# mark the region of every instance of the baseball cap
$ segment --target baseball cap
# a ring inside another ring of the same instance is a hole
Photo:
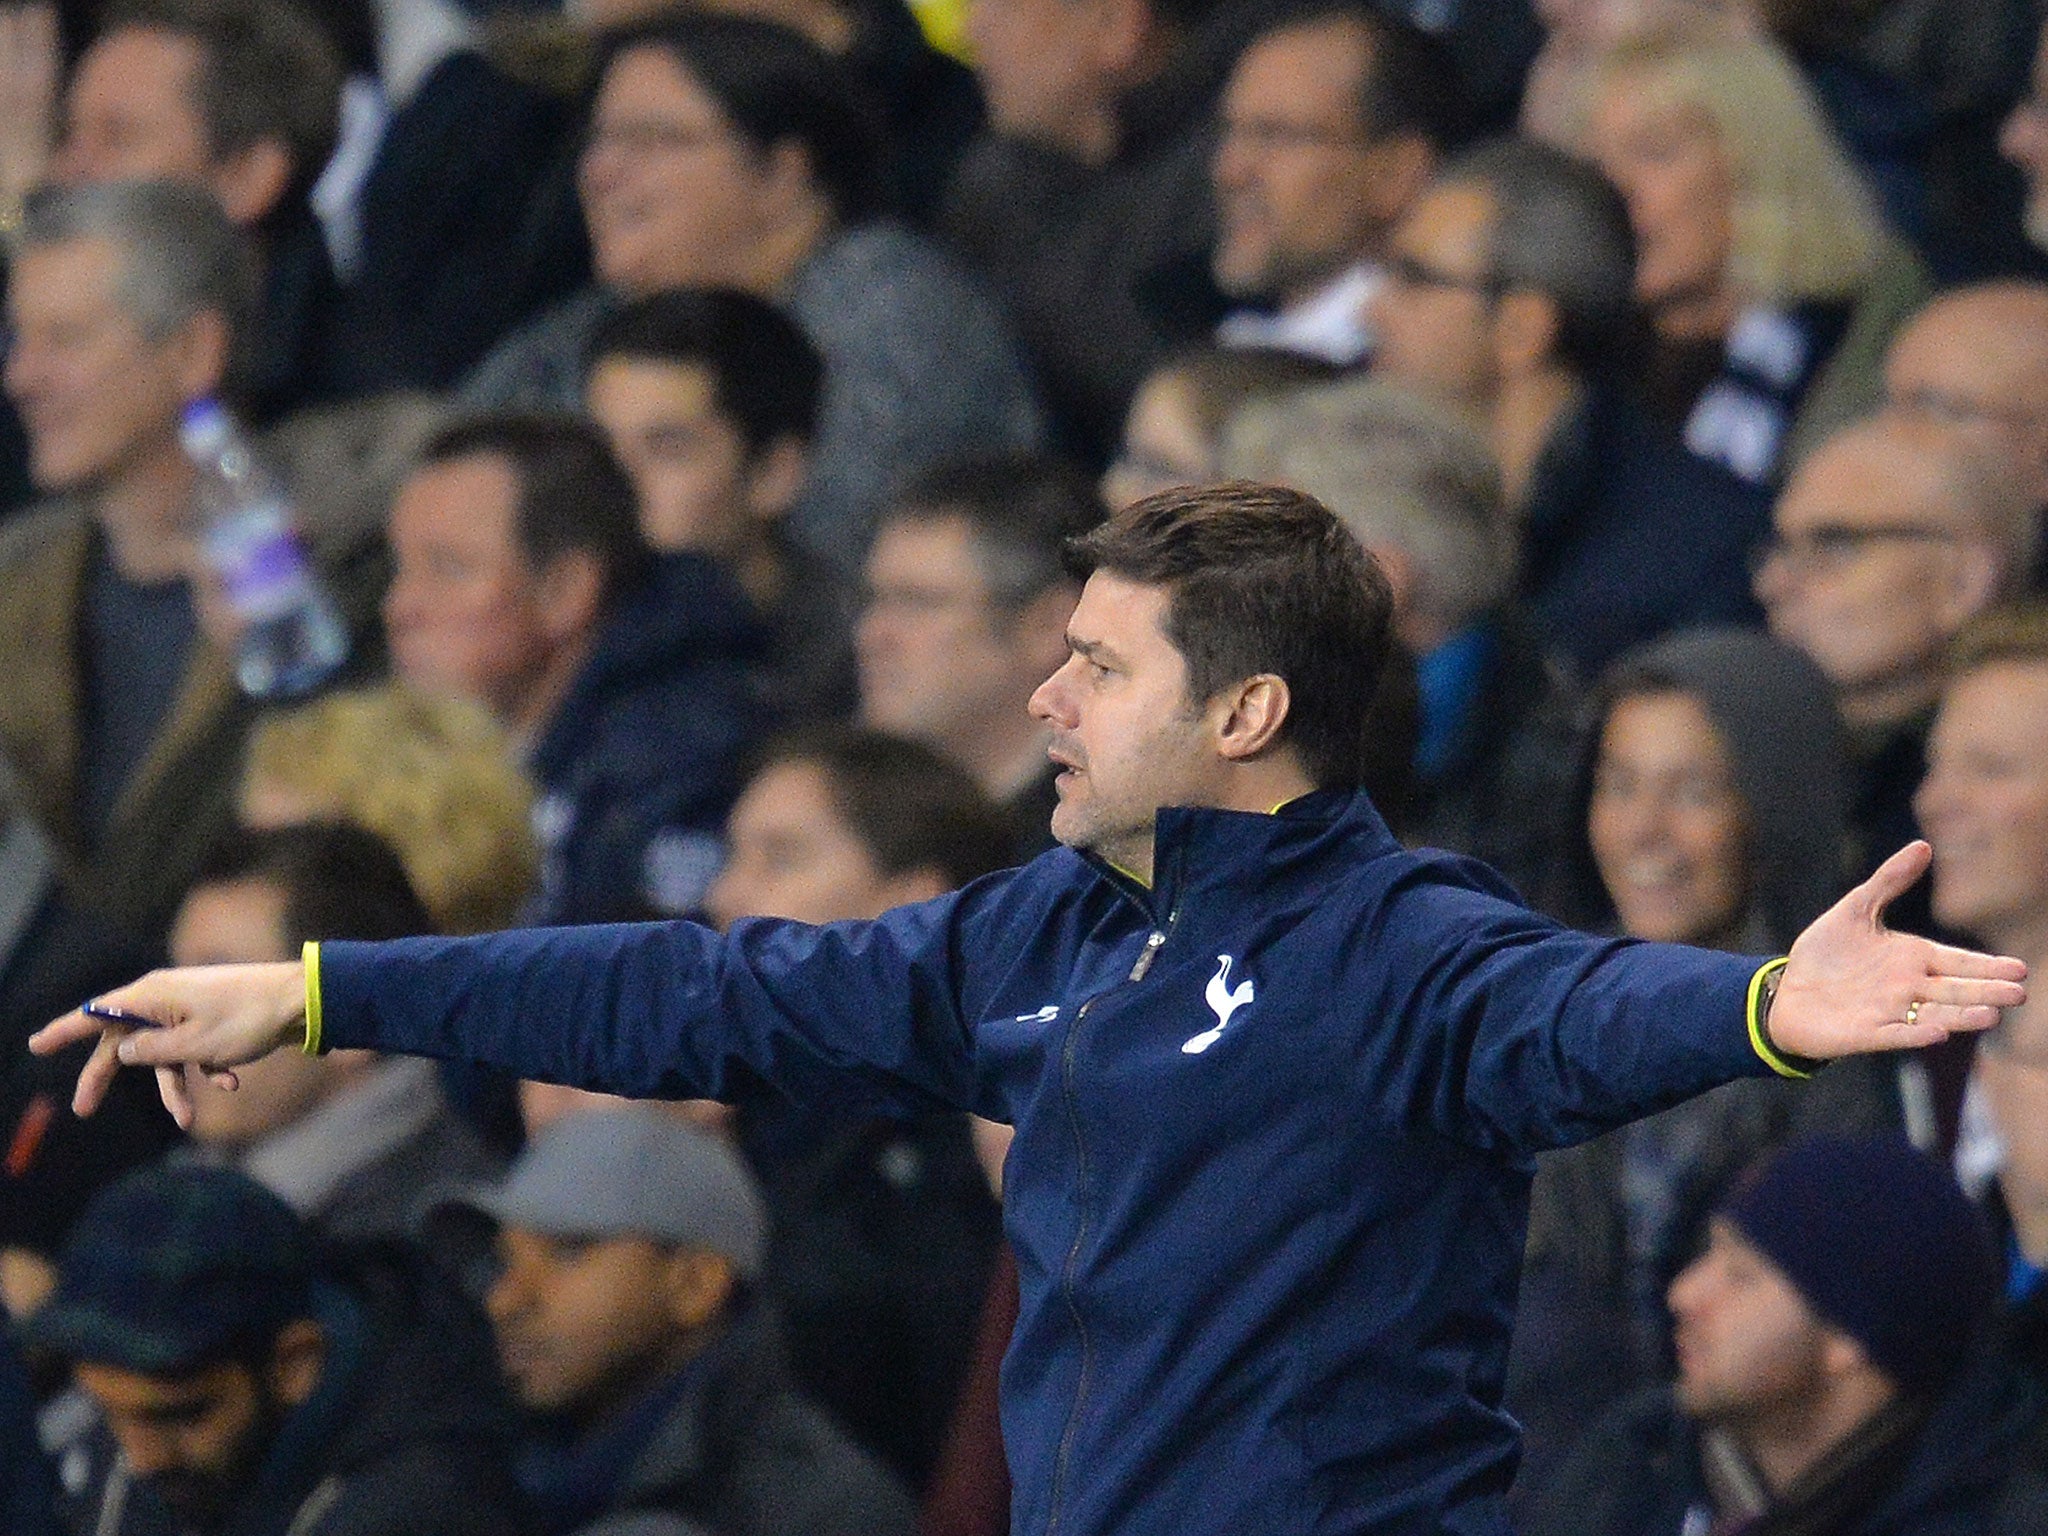
[[[313,1314],[313,1249],[302,1221],[283,1201],[249,1177],[225,1168],[159,1163],[109,1184],[83,1210],[62,1253],[56,1285],[47,1303],[17,1324],[24,1341],[64,1357],[154,1375],[175,1375],[221,1359],[243,1341],[272,1335],[287,1322]]]
[[[743,1280],[759,1275],[766,1238],[766,1214],[752,1178],[726,1142],[670,1114],[647,1106],[579,1111],[556,1120],[531,1142],[502,1183],[462,1200],[501,1223],[554,1237],[597,1239],[638,1235],[663,1244],[701,1249],[725,1256]]]

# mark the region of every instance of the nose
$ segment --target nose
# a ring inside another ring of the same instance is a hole
[[[180,1462],[175,1446],[169,1436],[157,1428],[123,1419],[114,1424],[117,1441],[133,1475],[139,1479],[148,1479],[177,1469]]]
[[[2002,126],[1998,144],[2001,155],[2008,161],[2030,171],[2039,156],[2043,137],[2043,114],[2029,102],[2023,102],[2010,113]]]
[[[1684,1269],[1672,1280],[1667,1292],[1667,1305],[1676,1318],[1688,1317],[1697,1312],[1710,1288],[1710,1282],[1707,1272],[1712,1257],[1703,1256]]]
[[[1071,729],[1075,722],[1066,682],[1070,670],[1075,663],[1075,659],[1071,658],[1036,688],[1028,701],[1028,711],[1032,718],[1061,729]]]

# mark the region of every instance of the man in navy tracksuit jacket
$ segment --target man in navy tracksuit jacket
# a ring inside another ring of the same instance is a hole
[[[1073,656],[1035,698],[1063,770],[1054,829],[1068,846],[949,896],[863,924],[739,923],[726,938],[687,924],[528,932],[472,940],[320,945],[301,966],[154,976],[103,1001],[180,1025],[125,1038],[122,1060],[233,1063],[284,1039],[459,1057],[631,1094],[731,1097],[772,1089],[869,1111],[963,1108],[1015,1125],[1005,1203],[1023,1299],[1002,1385],[1019,1533],[1502,1533],[1516,1434],[1498,1404],[1525,1220],[1529,1157],[1746,1073],[1798,1070],[1772,1040],[1819,1056],[1986,1022],[2021,991],[2013,979],[1953,980],[1960,953],[1880,931],[1871,906],[1817,923],[1789,968],[1674,947],[1588,939],[1533,915],[1479,865],[1403,852],[1362,795],[1343,788],[1365,708],[1325,710],[1330,696],[1369,693],[1385,587],[1326,512],[1293,494],[1237,487],[1139,502],[1082,545],[1098,567],[1072,623]],[[1214,572],[1286,600],[1203,607]],[[1228,650],[1231,628],[1263,624],[1276,659]],[[47,1048],[101,1026],[76,1014],[51,1027]]]

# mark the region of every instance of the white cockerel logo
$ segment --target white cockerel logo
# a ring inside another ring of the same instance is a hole
[[[1255,993],[1253,980],[1248,976],[1234,987],[1227,986],[1233,959],[1228,955],[1219,955],[1219,970],[1208,982],[1205,992],[1205,1001],[1218,1020],[1215,1026],[1192,1037],[1182,1045],[1183,1054],[1202,1054],[1218,1039],[1236,1012],[1253,1001]]]

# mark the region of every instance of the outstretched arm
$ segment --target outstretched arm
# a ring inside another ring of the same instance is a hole
[[[2025,1002],[2026,965],[2018,959],[1974,952],[1884,928],[1882,911],[1925,872],[1933,854],[1927,842],[1917,841],[1901,849],[1801,934],[1789,953],[1765,1019],[1767,1038],[1757,1043],[1766,1054],[1820,1061],[1854,1054],[1914,1048],[1939,1043],[1956,1033],[1983,1030],[1997,1023],[2002,1009]]]

